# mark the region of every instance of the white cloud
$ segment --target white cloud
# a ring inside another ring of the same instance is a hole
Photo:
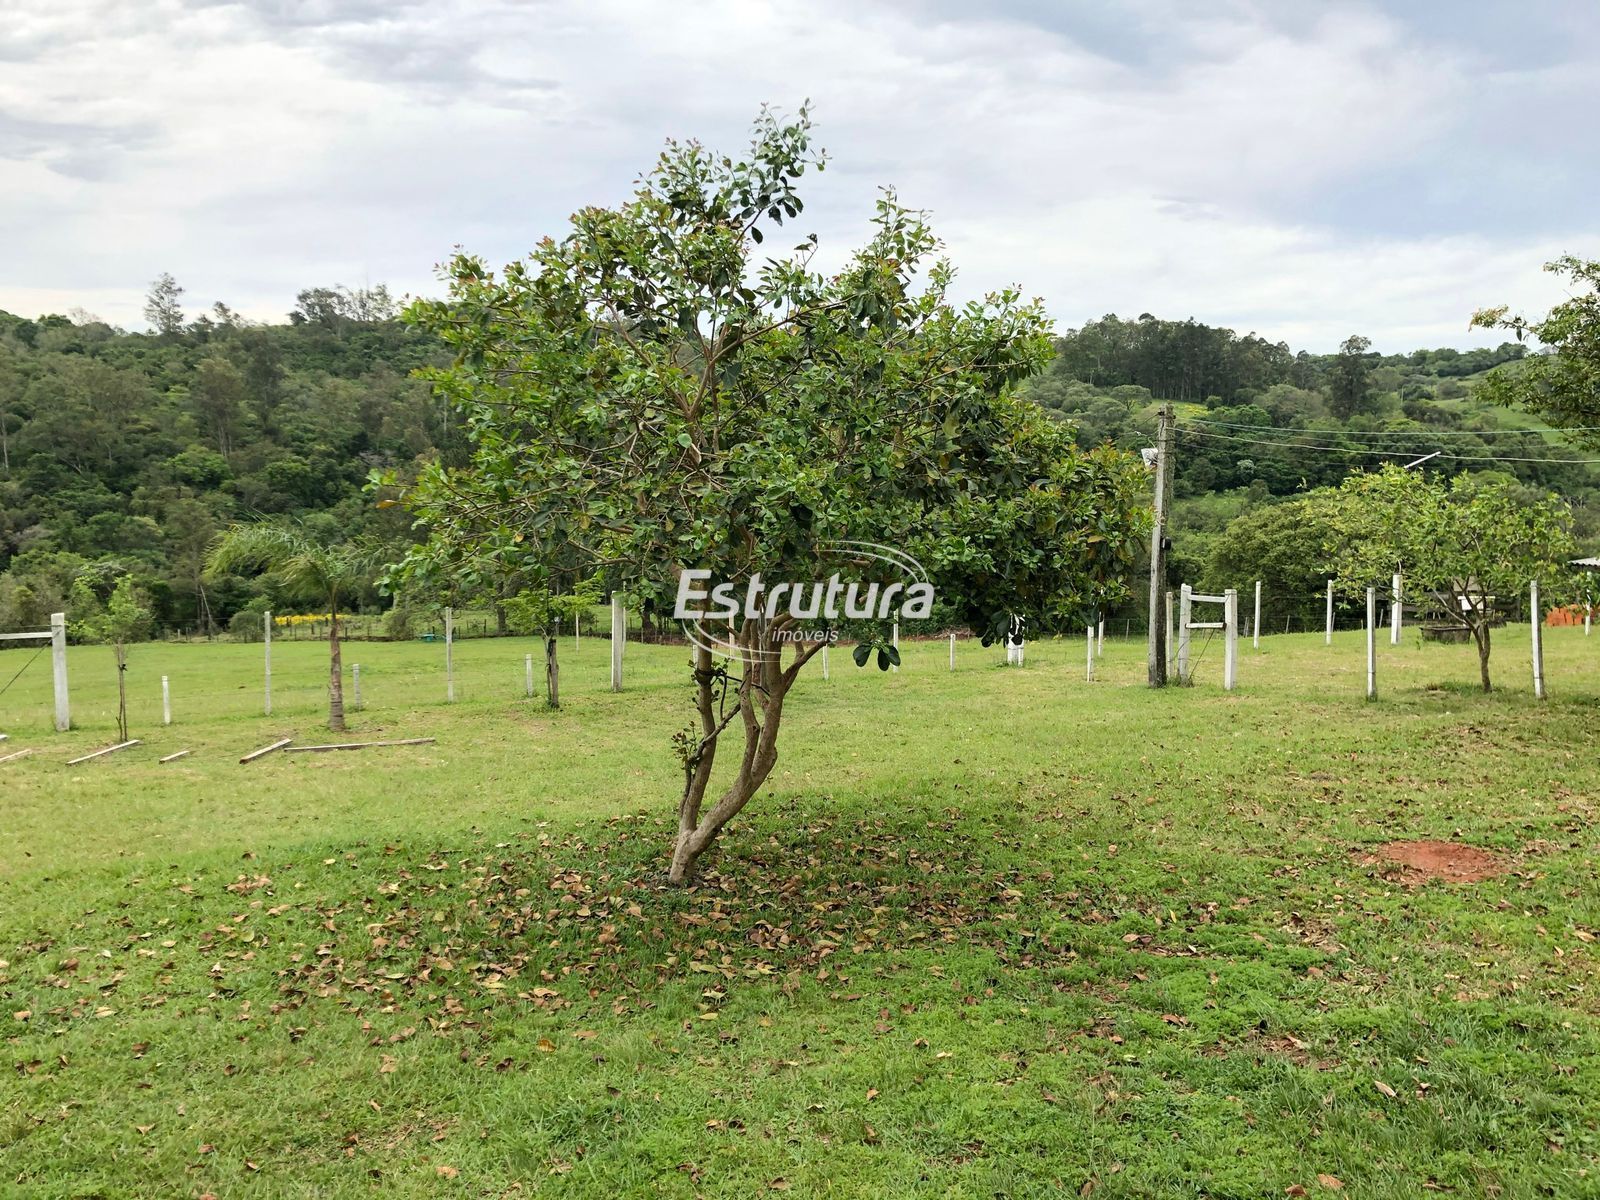
[[[13,234],[0,273],[0,307],[32,313],[53,296],[136,326],[146,282],[170,269],[198,307],[220,298],[256,317],[280,317],[301,286],[385,280],[402,291],[431,289],[431,265],[459,243],[496,260],[521,254],[580,204],[618,199],[668,135],[737,149],[760,101],[792,107],[809,95],[834,164],[814,184],[804,226],[843,248],[859,238],[879,183],[931,210],[972,290],[1015,283],[1045,297],[1065,325],[1111,310],[1193,316],[1324,349],[1358,330],[1386,349],[1478,340],[1464,328],[1473,307],[1504,301],[1539,309],[1556,298],[1538,263],[1557,252],[1591,247],[1600,224],[1583,203],[1529,210],[1525,180],[1483,169],[1502,149],[1479,136],[1502,88],[1522,106],[1596,98],[1593,64],[1554,59],[1495,72],[1473,53],[1363,4],[1299,7],[1144,0],[1090,27],[1047,5],[1038,12],[831,0],[804,8],[734,0],[686,6],[650,0],[408,4],[350,0],[215,5],[24,0],[0,48],[0,188]],[[1565,183],[1552,201],[1591,193],[1593,166],[1573,167],[1567,142],[1544,133],[1515,147]]]

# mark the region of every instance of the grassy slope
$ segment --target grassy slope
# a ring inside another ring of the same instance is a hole
[[[1594,639],[1565,629],[1548,633],[1550,703],[1528,695],[1525,634],[1507,631],[1496,652],[1502,695],[1475,696],[1470,648],[1382,647],[1381,704],[1362,703],[1359,636],[1273,638],[1241,655],[1242,692],[1219,692],[1220,648],[1207,650],[1195,690],[1143,690],[1143,645],[1110,644],[1099,684],[1083,682],[1082,643],[1035,644],[1021,672],[968,643],[952,677],[942,644],[908,646],[906,669],[888,678],[844,664],[801,685],[774,785],[732,832],[696,891],[656,887],[676,774],[666,740],[683,721],[682,651],[629,647],[629,693],[603,692],[605,644],[564,645],[566,708],[554,715],[518,699],[525,642],[474,642],[458,647],[461,704],[443,707],[440,646],[358,646],[368,704],[360,734],[440,737],[431,748],[234,761],[282,732],[317,739],[318,648],[278,646],[276,717],[259,716],[259,647],[136,647],[131,667],[137,750],[70,770],[62,761],[111,739],[108,650],[74,650],[78,732],[48,735],[48,678],[33,670],[0,703],[12,741],[48,751],[0,768],[0,1032],[0,1191],[42,1195],[504,1195],[510,1187],[567,1195],[1036,1195],[1061,1187],[1102,1196],[1262,1196],[1333,1176],[1359,1197],[1411,1196],[1431,1183],[1467,1195],[1581,1194],[1600,1170],[1600,1034],[1592,985],[1600,903],[1595,871]],[[1481,885],[1408,889],[1352,852],[1402,836],[1459,837],[1507,854],[1515,873]],[[179,725],[157,727],[159,674],[171,675]],[[193,758],[160,768],[155,757],[188,746]]]

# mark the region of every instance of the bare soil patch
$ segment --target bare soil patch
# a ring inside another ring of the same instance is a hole
[[[1401,840],[1383,844],[1363,858],[1367,865],[1391,864],[1401,869],[1402,878],[1408,883],[1420,883],[1435,879],[1453,883],[1472,883],[1506,874],[1509,868],[1499,857],[1485,850],[1458,843],[1434,840]]]

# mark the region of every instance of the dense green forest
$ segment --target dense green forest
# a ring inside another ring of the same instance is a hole
[[[1176,410],[1172,577],[1214,591],[1262,578],[1280,613],[1293,602],[1309,617],[1320,616],[1325,534],[1314,499],[1354,470],[1437,455],[1425,464],[1429,474],[1494,472],[1512,477],[1531,498],[1554,490],[1573,506],[1576,532],[1587,554],[1600,544],[1600,474],[1564,437],[1525,412],[1498,407],[1479,395],[1479,385],[1494,368],[1516,371],[1529,349],[1519,341],[1467,352],[1448,348],[1379,355],[1358,335],[1347,339],[1336,354],[1314,355],[1198,322],[1161,320],[1146,314],[1133,321],[1108,316],[1062,335],[1054,361],[1028,385],[1037,402],[1079,427],[1081,438],[1134,448],[1152,445],[1158,407],[1171,400]]]
[[[189,631],[221,628],[236,609],[269,607],[272,599],[250,580],[205,580],[205,553],[215,534],[235,519],[281,514],[306,518],[332,541],[363,536],[405,538],[409,520],[401,512],[380,510],[362,491],[368,471],[450,451],[453,417],[410,372],[443,356],[438,344],[399,321],[385,289],[316,288],[302,292],[287,324],[248,325],[222,305],[196,320],[182,321],[172,300],[153,334],[128,334],[88,317],[49,316],[29,321],[0,311],[0,629],[39,627],[52,611],[68,610],[74,620],[108,597],[118,577],[134,576],[160,628]],[[152,313],[161,318],[159,287],[152,295]]]
[[[259,579],[204,577],[205,554],[215,535],[232,521],[265,515],[300,516],[328,541],[373,536],[399,544],[410,536],[408,516],[376,505],[364,486],[370,471],[410,465],[461,448],[454,417],[411,372],[444,357],[443,347],[401,321],[386,289],[306,289],[285,324],[249,324],[221,304],[196,319],[183,316],[180,289],[166,277],[150,293],[151,333],[126,333],[83,314],[26,319],[0,312],[0,629],[39,627],[58,609],[86,621],[125,575],[133,577],[163,631],[206,632],[225,628],[233,614],[283,607]],[[1524,345],[1380,355],[1354,336],[1334,355],[1311,355],[1248,333],[1143,315],[1134,321],[1109,316],[1064,333],[1050,367],[1027,386],[1037,403],[1077,427],[1081,441],[1150,446],[1159,404],[1172,400],[1178,411],[1173,576],[1208,586],[1266,575],[1284,592],[1315,591],[1317,536],[1297,495],[1336,483],[1352,469],[1439,452],[1429,471],[1504,471],[1534,492],[1555,490],[1573,503],[1586,547],[1600,528],[1600,476],[1553,432],[1515,433],[1540,423],[1474,397],[1485,371],[1524,357]]]

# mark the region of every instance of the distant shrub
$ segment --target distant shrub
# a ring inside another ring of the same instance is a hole
[[[392,641],[409,641],[414,635],[413,625],[415,613],[410,606],[397,601],[384,617],[384,627],[387,638]]]
[[[242,610],[233,614],[229,621],[228,632],[231,639],[240,642],[258,642],[263,640],[264,633],[262,613],[246,610]]]

